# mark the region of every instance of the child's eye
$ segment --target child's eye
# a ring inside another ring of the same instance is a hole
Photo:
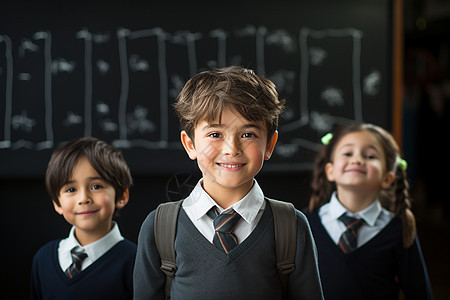
[[[220,138],[221,136],[221,134],[217,132],[211,132],[213,133],[210,133],[209,132],[208,137],[215,138]]]
[[[94,184],[92,187],[93,190],[98,190],[102,188],[102,186],[98,184]]]
[[[254,133],[248,132],[245,133],[241,136],[244,138],[250,138],[257,137]]]
[[[67,193],[72,193],[76,191],[76,189],[72,187],[68,188],[63,191]]]

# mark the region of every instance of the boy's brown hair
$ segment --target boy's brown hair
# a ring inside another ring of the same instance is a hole
[[[221,116],[224,108],[230,108],[235,110],[246,119],[252,121],[263,121],[266,125],[269,140],[278,128],[278,120],[279,116],[282,111],[285,100],[278,99],[278,95],[273,82],[261,76],[257,75],[251,70],[236,66],[229,67],[221,68],[202,72],[192,77],[185,85],[180,93],[174,106],[177,115],[180,121],[181,129],[186,131],[188,136],[193,140],[195,127],[200,121],[205,120],[211,122]]]
[[[59,197],[61,188],[69,181],[75,167],[80,157],[85,156],[101,178],[114,187],[116,199],[116,203],[118,198],[122,196],[126,189],[132,185],[132,179],[129,168],[120,150],[105,142],[93,137],[84,137],[69,142],[54,151],[48,164],[45,179],[47,190],[52,200],[60,207]]]

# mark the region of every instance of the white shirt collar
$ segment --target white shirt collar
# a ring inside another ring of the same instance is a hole
[[[337,219],[343,214],[346,213],[351,216],[356,217],[360,217],[370,226],[374,226],[377,219],[382,211],[382,207],[380,202],[377,198],[373,203],[363,210],[355,214],[348,212],[346,208],[341,204],[337,197],[337,193],[334,192],[329,203],[329,208],[328,213],[330,214],[330,218]]]
[[[119,228],[116,222],[112,222],[114,223],[113,227],[105,236],[94,242],[84,246],[80,245],[75,236],[75,225],[71,229],[68,238],[61,241],[59,246],[59,250],[62,253],[69,253],[70,256],[70,251],[73,247],[78,246],[82,247],[86,252],[90,261],[95,261],[115,245],[115,244],[124,239],[120,232]]]
[[[189,196],[184,201],[183,206],[194,206],[193,213],[196,220],[202,218],[212,207],[217,206],[220,212],[227,211],[233,209],[248,223],[251,224],[264,204],[264,195],[256,180],[254,182],[252,189],[242,199],[225,210],[218,205],[204,190],[201,184],[202,180],[199,181]]]

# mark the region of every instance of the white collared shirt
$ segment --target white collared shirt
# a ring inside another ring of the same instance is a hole
[[[225,209],[219,206],[204,190],[202,186],[202,180],[199,181],[191,193],[183,202],[182,206],[191,221],[204,237],[212,243],[215,233],[212,220],[206,214],[212,207],[217,206],[219,213],[235,210],[242,218],[237,224],[233,232],[236,236],[239,244],[240,243],[245,240],[251,233],[258,223],[262,215],[265,208],[264,194],[255,179],[252,188],[245,197],[231,206]]]
[[[58,249],[58,257],[60,266],[62,270],[66,270],[72,263],[72,259],[70,251],[73,247],[78,246],[84,249],[88,255],[87,258],[83,261],[81,270],[83,270],[93,263],[104,254],[120,241],[124,239],[120,232],[118,225],[114,222],[113,228],[103,237],[96,241],[86,245],[82,247],[77,240],[74,234],[75,226],[71,228],[69,235],[67,238],[60,241]]]
[[[369,207],[355,214],[348,212],[344,206],[339,201],[336,195],[335,191],[331,197],[330,201],[319,208],[319,216],[323,225],[334,242],[338,244],[340,236],[347,229],[343,222],[339,221],[339,217],[346,213],[349,216],[362,218],[365,222],[358,231],[357,243],[357,247],[364,245],[376,235],[391,221],[394,216],[394,214],[382,207],[378,199],[373,202]]]

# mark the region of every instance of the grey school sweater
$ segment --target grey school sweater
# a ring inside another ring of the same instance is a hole
[[[281,286],[276,266],[275,247],[272,209],[267,204],[263,215],[253,232],[240,244],[227,255],[212,244],[197,230],[183,209],[180,209],[175,245],[176,259],[178,269],[172,283],[171,296],[173,300],[206,299],[281,299]],[[153,210],[148,216],[142,225],[138,240],[138,248],[133,278],[134,282],[134,299],[164,299],[165,274],[160,270],[160,258],[155,244],[154,233],[154,218],[155,214]],[[304,215],[297,210],[298,223],[297,238],[297,249],[295,262],[296,270],[289,276],[288,299],[323,299],[320,281],[318,273],[316,249],[308,223]]]

